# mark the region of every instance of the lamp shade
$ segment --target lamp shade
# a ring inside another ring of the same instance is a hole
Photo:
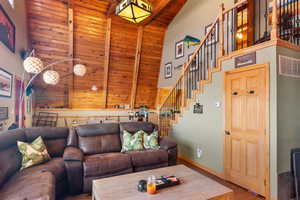
[[[41,60],[39,58],[35,57],[28,57],[24,60],[23,64],[25,71],[29,73],[33,73],[36,74],[41,72],[43,68],[43,64]]]
[[[74,74],[78,76],[84,76],[86,73],[86,67],[84,65],[80,64],[76,64],[73,69]]]
[[[116,14],[121,17],[125,19],[134,23],[138,23],[142,21],[151,15],[152,8],[149,2],[145,0],[123,0],[116,8]]]
[[[44,72],[43,77],[43,81],[44,79],[45,83],[52,85],[56,85],[59,81],[60,78],[58,72],[51,70],[46,70],[48,71]]]

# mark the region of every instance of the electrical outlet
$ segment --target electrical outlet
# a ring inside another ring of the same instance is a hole
[[[203,153],[202,148],[201,150],[198,146],[197,151],[197,158],[201,158]]]

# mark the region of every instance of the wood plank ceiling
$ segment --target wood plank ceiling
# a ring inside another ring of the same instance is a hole
[[[87,65],[87,73],[83,78],[71,75],[73,65],[78,62],[68,62],[55,66],[55,70],[59,71],[62,78],[57,86],[45,85],[41,78],[35,82],[36,107],[48,107],[82,109],[94,109],[115,108],[119,105],[129,105],[134,108],[144,104],[151,108],[155,107],[161,56],[165,31],[168,25],[187,0],[152,0],[153,10],[153,16],[141,25],[137,25],[126,21],[112,14],[118,0],[26,0],[29,31],[29,39],[31,43],[31,48],[35,49],[36,55],[42,59],[44,63],[48,64],[61,59],[70,58],[79,58],[81,63]],[[97,91],[91,91],[92,84],[98,87]]]

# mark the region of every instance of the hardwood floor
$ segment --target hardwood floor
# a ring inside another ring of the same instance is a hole
[[[264,200],[264,198],[256,195],[250,192],[245,189],[238,186],[234,184],[232,184],[223,180],[196,167],[184,161],[180,160],[179,163],[182,164],[183,164],[192,169],[224,185],[229,188],[231,188],[234,192],[234,199],[232,200]],[[90,200],[92,199],[90,195],[82,194],[84,195],[73,196],[69,196],[64,198],[64,200]]]

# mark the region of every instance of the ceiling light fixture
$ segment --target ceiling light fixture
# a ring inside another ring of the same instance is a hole
[[[91,88],[92,91],[97,91],[98,89],[96,85],[93,85]]]
[[[123,0],[116,8],[116,15],[120,16],[120,17],[125,19],[134,23],[138,23],[144,20],[152,14],[152,9],[151,5],[148,1],[144,0]]]

